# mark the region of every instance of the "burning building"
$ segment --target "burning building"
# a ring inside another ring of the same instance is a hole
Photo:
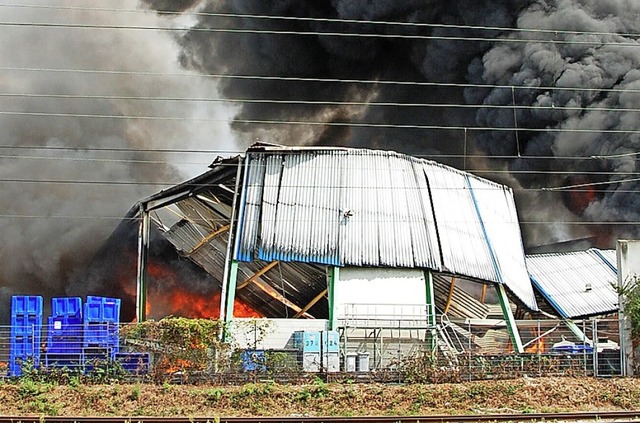
[[[513,322],[513,308],[523,311],[537,310],[536,299],[528,276],[513,195],[510,188],[438,163],[389,151],[322,147],[288,147],[258,143],[239,156],[215,161],[208,172],[140,201],[127,216],[140,222],[138,237],[139,248],[136,313],[139,319],[145,319],[148,305],[155,306],[147,297],[147,279],[154,271],[150,233],[160,234],[178,253],[205,271],[212,295],[207,299],[210,309],[219,312],[219,317],[227,321],[250,312],[272,318],[326,319],[331,329],[348,319],[359,319],[424,320],[434,325],[437,317],[447,312],[458,298],[467,302],[457,302],[459,314],[473,314],[473,305],[481,303],[455,283],[461,279],[480,292],[488,285],[501,306],[506,321]],[[509,327],[513,345],[521,346],[515,325]],[[174,287],[189,292],[188,281]]]

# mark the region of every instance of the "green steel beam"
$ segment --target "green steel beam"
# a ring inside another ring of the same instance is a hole
[[[515,352],[519,353],[523,353],[524,349],[514,317],[511,309],[506,291],[503,284],[496,284],[496,289],[499,301],[503,314],[511,341]]]
[[[238,267],[238,261],[234,260],[231,260],[229,271],[229,274],[227,290],[226,307],[224,319],[226,323],[230,322],[233,318],[235,297],[237,281]]]
[[[328,268],[328,289],[329,323],[329,330],[337,330],[337,313],[335,301],[335,289],[336,283],[339,279],[339,267],[334,266]]]
[[[138,232],[138,253],[136,291],[136,318],[138,322],[142,322],[146,320],[146,296],[147,292],[146,279],[149,245],[150,217],[149,212],[144,204],[140,204],[140,220]]]
[[[430,351],[436,351],[436,337],[437,335],[435,330],[437,322],[436,314],[434,286],[433,279],[431,271],[425,271],[424,274],[425,279],[426,297],[426,302],[427,322],[429,327],[434,329],[429,329],[429,334],[428,339]]]
[[[581,330],[575,322],[567,319],[568,320],[564,320],[565,325],[566,325],[570,330],[581,342],[586,343],[590,342],[583,330]]]

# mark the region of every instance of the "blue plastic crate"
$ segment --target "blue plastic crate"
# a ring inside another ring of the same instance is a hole
[[[82,299],[79,297],[55,297],[51,299],[51,313],[52,317],[67,317],[82,318]]]
[[[17,336],[34,336],[40,333],[42,329],[42,315],[24,314],[20,314],[11,317],[11,337],[12,339]]]
[[[323,331],[321,333],[323,344],[323,353],[335,353],[339,352],[339,333],[336,331]]]
[[[38,350],[38,346],[35,342],[34,337],[17,337],[11,341],[10,346],[10,355],[17,357],[25,358],[35,356]]]
[[[104,369],[108,368],[112,361],[114,352],[111,348],[89,347],[85,347],[82,352],[83,356],[83,368],[85,373],[90,373],[98,369]]]
[[[67,338],[61,339],[54,339],[48,344],[46,349],[47,353],[58,354],[80,354],[84,347],[83,343],[81,339],[75,340],[71,340]]]
[[[127,373],[139,375],[148,373],[150,369],[150,354],[145,352],[120,352],[114,354],[114,361],[118,363]]]
[[[263,372],[267,370],[266,362],[266,358],[264,350],[260,350],[246,349],[241,354],[242,367],[244,371],[257,372]]]
[[[39,337],[37,338],[33,336],[18,336],[11,340],[9,356],[9,376],[20,376],[22,373],[22,364],[30,361],[34,368],[38,368],[40,360],[40,348]]]
[[[75,353],[53,352],[49,352],[44,355],[44,364],[47,369],[60,369],[64,368],[73,371],[77,371],[79,372],[84,370],[84,360],[82,351]]]
[[[116,298],[88,296],[84,305],[84,314],[83,318],[85,322],[110,322],[119,323],[120,319],[120,308],[121,300]]]
[[[29,314],[27,315],[42,315],[43,311],[43,296],[12,296],[11,303],[11,315],[14,316]]]
[[[119,336],[119,324],[108,322],[90,322],[83,325],[83,333],[84,339],[87,344],[107,344],[118,340]]]
[[[74,338],[82,338],[84,329],[84,324],[81,318],[77,317],[49,317],[47,326],[48,332],[48,336],[58,336]]]

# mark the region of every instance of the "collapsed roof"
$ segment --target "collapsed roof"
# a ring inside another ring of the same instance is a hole
[[[239,263],[237,298],[269,317],[325,317],[327,313],[326,288],[326,266],[419,268],[478,281],[504,285],[516,301],[530,309],[538,309],[527,271],[513,195],[510,188],[435,162],[388,151],[343,148],[291,147],[257,144],[248,149],[244,155],[215,161],[206,173],[141,201],[144,211],[153,212],[153,220],[179,252],[194,261],[222,284],[228,256]],[[169,225],[156,212],[169,207],[179,219]]]
[[[618,312],[618,295],[614,287],[617,283],[616,254],[615,250],[601,250],[592,248],[584,251],[530,255],[526,257],[527,265],[531,279],[536,289],[552,309],[553,313],[564,318],[572,319],[588,317]]]

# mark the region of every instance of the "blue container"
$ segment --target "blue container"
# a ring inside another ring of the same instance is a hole
[[[9,364],[9,376],[20,376],[22,373],[22,363],[31,362],[35,369],[39,366],[42,325],[42,316],[43,300],[41,296],[12,296],[11,322],[10,339]]]
[[[564,345],[560,346],[552,347],[552,352],[556,353],[573,354],[593,354],[593,348],[589,345],[577,344],[575,345]]]
[[[244,371],[263,372],[267,370],[265,354],[263,350],[258,350],[248,349],[243,351],[241,355],[242,367]]]
[[[48,336],[62,337],[66,337],[74,339],[82,339],[84,327],[83,320],[78,317],[52,317],[54,316],[48,318]]]
[[[84,329],[82,319],[78,317],[57,316],[59,317],[48,317],[47,346],[47,352],[59,354],[80,354],[83,347],[83,331]]]
[[[22,373],[22,364],[30,361],[34,368],[39,368],[40,354],[39,336],[37,339],[37,343],[35,336],[17,336],[11,340],[10,346],[9,363],[9,376],[20,376]]]
[[[64,353],[48,352],[44,355],[45,359],[45,367],[48,369],[67,369],[71,371],[82,371],[84,367],[84,361],[82,352],[81,351],[77,353]]]
[[[11,317],[11,335],[12,339],[17,336],[34,336],[37,334],[39,334],[42,328],[42,315],[20,314]]]
[[[117,323],[107,322],[84,322],[83,343],[85,347],[109,348],[115,351],[119,351],[119,326]]]
[[[150,354],[143,352],[121,352],[114,354],[114,361],[118,363],[127,373],[139,375],[148,373],[150,369]]]
[[[116,298],[101,297],[93,296],[88,296],[84,306],[84,315],[83,317],[85,322],[110,322],[119,323],[120,319],[120,306],[121,300]]]
[[[42,315],[43,311],[43,296],[12,296],[11,305],[11,316],[26,315]]]
[[[65,317],[82,318],[82,299],[79,297],[55,297],[51,299],[51,313],[52,317]]]
[[[110,348],[89,347],[85,347],[82,352],[83,356],[83,368],[85,373],[90,373],[99,368],[104,369],[108,367],[111,362],[112,358],[114,352]]]
[[[321,333],[323,344],[323,353],[339,353],[339,333],[336,331],[323,331]]]
[[[294,333],[294,348],[298,349],[304,353],[320,353],[320,343],[321,341],[320,332],[314,331],[299,331]]]

